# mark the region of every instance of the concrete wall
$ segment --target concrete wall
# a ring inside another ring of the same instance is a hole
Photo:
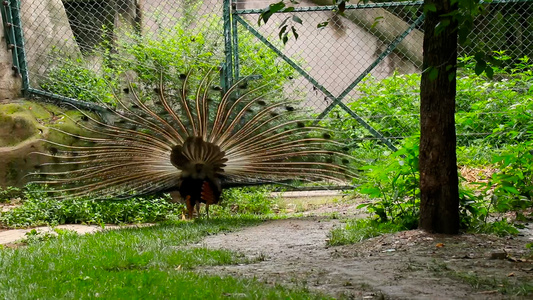
[[[342,17],[333,17],[331,12],[325,11],[308,12],[297,15],[303,19],[303,25],[296,25],[299,39],[290,38],[286,44],[283,51],[289,57],[302,60],[304,69],[323,86],[335,96],[339,96],[353,81],[369,67],[386,48],[387,44],[383,42],[381,37],[363,28],[370,28],[376,15],[381,14],[387,18],[381,25],[375,26],[381,31],[394,30],[390,34],[394,39],[396,31],[400,34],[408,25],[384,10],[357,10],[357,14],[349,19]],[[419,32],[414,32],[416,36],[413,41],[409,40],[401,51],[408,45],[412,47],[413,55],[408,57],[393,53],[387,57],[371,71],[371,75],[380,79],[390,76],[393,72],[408,73],[418,72],[417,63],[421,62],[422,39],[418,40]],[[306,94],[306,106],[313,107],[316,112],[320,112],[332,103],[322,93],[315,90],[314,86],[304,78],[298,78],[292,86]],[[266,36],[271,36],[273,40],[278,40],[279,25],[289,14],[274,14],[267,23],[257,29]],[[239,9],[264,8],[268,6],[268,1],[262,1],[240,0]],[[301,0],[299,6],[316,6],[316,0]],[[245,16],[251,24],[257,24],[258,14]],[[317,24],[331,19],[330,24],[322,29],[317,29]],[[351,91],[345,98],[358,99],[358,91]],[[332,1],[322,1],[321,5],[327,4]],[[352,18],[360,18],[358,22],[353,22]],[[372,20],[367,16],[372,11]],[[390,37],[383,38],[390,41]]]
[[[58,59],[63,59],[66,57],[76,57],[80,55],[80,51],[76,42],[65,11],[62,0],[46,0],[40,1],[35,0],[31,1],[21,1],[21,19],[23,28],[26,47],[26,56],[31,80],[30,85],[36,88],[47,70],[51,68]]]
[[[12,61],[12,55],[11,51],[7,49],[7,45],[6,42],[7,38],[4,34],[3,22],[0,22],[0,103],[8,101],[17,98],[21,96],[21,82],[20,77],[15,76],[15,73],[12,69],[13,64]]]

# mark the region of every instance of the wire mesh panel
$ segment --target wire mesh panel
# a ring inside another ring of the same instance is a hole
[[[422,44],[423,34],[419,29],[423,19],[420,2],[360,5],[348,6],[342,15],[332,11],[332,7],[318,6],[310,1],[300,1],[297,7],[288,13],[278,13],[271,16],[266,24],[259,25],[260,14],[264,8],[278,1],[236,1],[237,15],[242,16],[247,22],[240,22],[239,33],[250,31],[265,42],[279,48],[279,55],[299,70],[299,77],[289,78],[292,84],[287,90],[293,90],[303,97],[305,107],[312,107],[319,118],[328,118],[328,123],[338,122],[337,127],[349,126],[358,128],[349,138],[377,138],[387,143],[394,149],[387,139],[398,134],[382,136],[379,131],[385,128],[377,128],[374,123],[378,118],[380,122],[388,122],[392,113],[397,113],[385,107],[375,107],[364,109],[367,90],[357,88],[363,81],[369,86],[396,74],[408,74],[420,72],[422,57]],[[289,33],[283,44],[285,32]],[[329,112],[338,105],[336,110]]]
[[[303,70],[304,76],[289,79],[294,82],[293,86],[305,99],[306,106],[313,107],[320,117],[327,117],[329,125],[345,130],[347,139],[354,140],[379,138],[354,118],[355,114],[385,138],[394,140],[416,135],[419,131],[419,87],[422,58],[422,42],[423,38],[421,2],[386,3],[350,6],[341,14],[317,5],[329,1],[300,1],[294,10],[272,15],[266,24],[259,26],[260,15],[266,7],[279,1],[238,1],[235,5],[236,11],[248,22],[239,29],[239,35],[246,31],[256,32],[280,49],[280,54]],[[528,61],[532,51],[533,1],[495,1],[485,5],[485,11],[475,21],[466,44],[460,47],[460,77],[458,81],[457,112],[457,131],[460,146],[487,136],[497,130],[489,124],[504,123],[512,118],[509,113],[523,113],[524,110],[510,111],[503,108],[517,106],[519,101],[529,101],[527,95],[531,93],[531,78],[518,79],[512,73],[527,72],[531,65]],[[496,75],[492,81],[477,77],[474,73],[477,58],[493,57]],[[512,91],[526,97],[508,96],[509,86],[522,81],[519,88],[511,87]],[[335,107],[335,100],[344,102],[346,107]],[[288,32],[284,46],[281,41]],[[354,113],[349,115],[347,107]]]
[[[172,68],[184,70],[193,65],[219,66],[224,57],[222,6],[218,1],[138,1],[134,0],[112,1],[73,1],[50,0],[48,1],[25,1],[21,3],[22,27],[25,39],[24,49],[26,57],[30,91],[39,94],[53,94],[72,99],[90,102],[111,101],[112,96],[109,87],[118,84],[122,76],[129,75],[155,76],[154,72]]]
[[[232,72],[222,74],[221,79],[230,80],[248,77],[251,83],[260,78],[271,80],[288,97],[299,99],[318,116],[328,118],[330,123],[349,132],[347,139],[399,139],[418,133],[418,100],[422,57],[422,2],[376,3],[348,6],[342,15],[331,10],[336,8],[319,6],[331,1],[300,1],[291,13],[275,13],[266,24],[259,24],[260,13],[277,0],[236,0],[231,3],[232,18],[224,19],[224,1],[207,0],[201,1],[128,0],[98,1],[59,0],[25,1],[9,0],[12,16],[2,14],[2,18],[10,18],[9,36],[14,40],[15,67],[23,76],[25,89],[35,94],[54,95],[65,101],[110,102],[114,96],[108,87],[118,87],[126,80],[137,76],[144,80],[152,80],[165,70],[176,74],[191,67],[210,68],[231,64]],[[458,134],[471,141],[474,136],[482,137],[496,130],[482,121],[507,122],[510,107],[517,107],[516,100],[531,94],[531,78],[518,79],[514,74],[524,74],[531,64],[527,59],[533,55],[533,0],[514,1],[492,1],[475,21],[468,43],[460,48],[461,64],[465,66],[459,74],[457,104]],[[476,67],[476,58],[492,55],[498,64],[494,80],[487,82],[470,77]],[[286,25],[287,41],[283,44],[280,29]],[[484,116],[472,120],[474,110]],[[515,94],[493,92],[509,91]]]

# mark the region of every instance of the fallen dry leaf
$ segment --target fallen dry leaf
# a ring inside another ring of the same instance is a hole
[[[503,259],[507,258],[507,253],[505,252],[493,252],[495,253],[491,253],[490,259]]]
[[[436,246],[437,248],[441,248],[444,247],[445,244],[443,243],[437,243]]]

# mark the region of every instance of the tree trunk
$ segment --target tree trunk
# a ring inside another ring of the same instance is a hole
[[[423,72],[421,82],[421,95],[420,120],[421,126],[420,149],[420,189],[421,195],[420,218],[419,228],[427,231],[439,233],[456,234],[459,229],[459,205],[455,123],[454,117],[455,107],[456,82],[457,40],[457,23],[449,16],[441,16],[457,10],[457,5],[452,5],[450,0],[425,0],[426,7],[435,7],[436,11],[427,11],[424,25],[423,60]],[[439,28],[438,24],[444,24],[450,22],[444,29]]]

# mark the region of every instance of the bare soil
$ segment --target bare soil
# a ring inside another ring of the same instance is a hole
[[[200,246],[229,249],[243,253],[257,263],[203,268],[203,272],[253,278],[272,284],[280,284],[310,289],[336,298],[349,299],[533,299],[533,295],[524,295],[523,284],[533,285],[533,267],[531,251],[525,248],[525,244],[533,242],[533,235],[514,238],[501,238],[493,236],[465,234],[454,236],[430,234],[419,230],[408,231],[376,237],[354,245],[327,247],[328,233],[336,226],[342,226],[343,221],[329,217],[312,216],[302,218],[269,221],[257,226],[243,229],[242,231],[207,237]],[[353,215],[352,206],[337,205],[340,215]]]

